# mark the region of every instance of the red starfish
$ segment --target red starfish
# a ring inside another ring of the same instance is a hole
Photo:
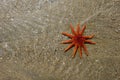
[[[93,42],[87,39],[89,39],[93,38],[94,36],[93,34],[91,36],[83,36],[84,30],[86,29],[86,25],[83,26],[82,30],[80,30],[80,24],[77,25],[77,30],[75,31],[71,23],[70,26],[72,32],[72,34],[69,34],[65,32],[62,32],[63,35],[68,36],[69,38],[72,38],[70,40],[66,40],[62,42],[64,44],[72,43],[65,50],[65,52],[68,51],[69,49],[72,48],[73,46],[75,46],[72,57],[75,57],[77,50],[79,50],[80,53],[80,58],[82,58],[82,48],[85,52],[88,57],[88,52],[86,46],[84,45],[84,43],[89,43],[89,44],[97,44],[95,42]],[[73,34],[73,35],[72,35]]]

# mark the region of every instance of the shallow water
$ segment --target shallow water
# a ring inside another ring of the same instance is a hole
[[[120,42],[119,44],[120,38],[120,1],[118,0],[61,0],[7,0],[1,0],[0,5],[0,80],[75,80],[119,80],[120,78]],[[95,37],[91,40],[97,43],[96,45],[92,45],[86,44],[90,56],[86,56],[84,52],[81,60],[78,52],[74,59],[71,58],[72,49],[65,53],[64,54],[64,49],[68,46],[60,43],[61,41],[69,39],[62,35],[61,36],[61,32],[66,32],[71,33],[69,25],[71,22],[75,28],[78,23],[81,23],[81,25],[86,24],[87,28],[85,32],[85,35],[95,34]]]

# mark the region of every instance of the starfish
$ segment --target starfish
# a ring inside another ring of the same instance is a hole
[[[88,52],[86,47],[85,44],[86,43],[91,44],[95,44],[97,43],[90,41],[92,40],[88,40],[94,37],[94,34],[93,34],[89,36],[83,36],[83,34],[86,28],[86,25],[83,26],[81,30],[80,28],[80,24],[77,25],[77,30],[75,31],[71,23],[70,25],[70,29],[71,27],[72,34],[69,34],[65,32],[62,32],[62,34],[70,38],[69,40],[62,41],[62,44],[70,44],[65,50],[66,53],[70,48],[72,48],[74,45],[75,47],[73,51],[72,57],[74,58],[76,54],[77,50],[78,50],[80,54],[80,58],[82,58],[82,48],[84,50],[87,56],[88,56]]]

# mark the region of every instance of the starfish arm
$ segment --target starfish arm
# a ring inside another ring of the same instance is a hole
[[[85,42],[92,44],[96,44],[96,42],[93,42],[89,40],[85,40]]]
[[[73,40],[71,38],[70,40],[66,40],[61,42],[63,44],[71,43]]]
[[[76,33],[71,23],[70,26],[70,27],[73,34],[76,35]]]
[[[83,34],[86,28],[86,25],[84,25],[81,32],[81,36]]]
[[[77,34],[81,33],[80,32],[80,24],[78,24],[77,27]]]
[[[82,58],[82,47],[79,47],[80,58]]]
[[[74,43],[72,43],[65,49],[65,53],[67,51],[74,46]]]
[[[88,56],[88,52],[86,46],[84,45],[82,46],[87,56]]]
[[[94,37],[94,34],[93,34],[89,36],[83,36],[87,39],[90,39]]]
[[[74,37],[72,35],[65,32],[62,32],[62,34],[71,38]]]
[[[72,57],[73,59],[75,57],[78,47],[76,44],[75,46]]]

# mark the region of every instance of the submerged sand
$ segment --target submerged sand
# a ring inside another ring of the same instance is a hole
[[[0,80],[120,80],[120,8],[120,0],[2,0],[0,3]],[[65,31],[71,33],[69,25],[71,22],[75,28],[78,23],[81,23],[81,25],[86,24],[87,28],[85,32],[85,35],[95,34],[95,37],[91,40],[97,43],[96,45],[86,45],[89,52],[89,56],[86,56],[83,51],[83,57],[81,60],[79,57],[79,52],[73,60],[71,57],[72,49],[65,53],[64,54],[64,50],[68,45],[59,44],[61,41],[68,39],[60,33]]]

